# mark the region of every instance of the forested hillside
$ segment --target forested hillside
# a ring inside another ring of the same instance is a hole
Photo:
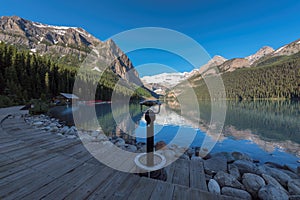
[[[36,99],[40,98],[51,99],[61,92],[72,93],[75,77],[78,67],[67,66],[50,60],[48,56],[40,56],[29,51],[25,50],[19,50],[15,47],[4,43],[0,43],[0,106],[6,106],[25,103],[32,99]],[[106,71],[100,80],[97,79],[97,75],[90,73],[85,76],[79,77],[82,84],[97,84],[97,90],[95,99],[110,100],[113,89],[114,91],[115,84],[119,79],[119,77],[111,71]],[[128,82],[128,87],[124,86],[120,86],[116,88],[117,92],[122,96],[127,96],[132,94]],[[138,88],[132,98],[137,98],[140,96],[150,96],[150,93],[142,88]]]
[[[300,97],[300,53],[289,56],[282,56],[269,59],[255,67],[238,69],[232,72],[223,73],[222,76],[226,92],[226,98],[229,99],[245,100],[246,99],[250,100],[257,99],[269,99],[274,98],[291,99]],[[207,87],[203,79],[199,79],[199,75],[190,78],[189,81],[193,86],[196,93],[199,99],[210,99]],[[184,89],[184,84],[175,87],[178,89]]]

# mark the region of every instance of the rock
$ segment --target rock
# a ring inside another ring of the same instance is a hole
[[[99,131],[92,131],[90,135],[93,137],[97,137],[100,133]],[[120,138],[121,140],[120,140],[122,144],[122,141],[124,139]],[[124,143],[125,145],[125,140]],[[117,141],[117,140],[116,139],[116,141]]]
[[[251,157],[248,155],[244,153],[238,152],[232,152],[231,154],[235,161],[236,160],[245,160],[253,162],[251,161],[253,161]]]
[[[185,154],[183,154],[178,158],[186,160],[190,160],[189,156]],[[175,153],[176,158],[177,156],[175,151]]]
[[[297,168],[295,168],[291,166],[288,164],[284,164],[283,167],[285,170],[288,170],[296,174],[297,174]]]
[[[137,147],[133,145],[128,145],[128,147],[126,149],[127,151],[132,152],[136,152],[137,151]]]
[[[220,171],[227,171],[227,160],[223,157],[214,157],[204,161],[204,168],[206,173],[209,174],[215,174]]]
[[[239,170],[237,166],[233,164],[229,164],[231,165],[228,165],[228,170],[229,174],[230,174],[238,180],[242,179],[241,178],[241,176]]]
[[[239,189],[228,187],[223,187],[221,191],[222,194],[225,195],[234,197],[247,200],[251,200],[252,198],[250,194],[246,191]]]
[[[220,194],[220,187],[217,181],[213,180],[215,179],[210,179],[208,183],[208,191],[212,193],[219,194]]]
[[[234,166],[235,165],[238,167],[239,171],[241,174],[241,175],[245,173],[251,173],[255,174],[258,170],[257,166],[253,163],[247,160],[238,160],[234,162]]]
[[[268,161],[269,162],[266,162],[263,164],[269,167],[281,169],[283,169],[283,166],[277,163],[272,162]]]
[[[221,187],[225,187],[226,186],[235,188],[240,189],[245,189],[243,185],[233,176],[232,175],[222,171],[219,171],[214,177],[214,179],[218,182]]]
[[[168,150],[163,150],[163,155],[165,156],[167,160],[170,159],[174,159],[175,155],[175,152],[171,150],[167,149]]]
[[[121,138],[117,138],[115,144],[116,145],[119,147],[126,145],[125,144],[125,140]],[[98,132],[98,134],[99,134],[99,133]]]
[[[163,141],[160,141],[156,143],[155,146],[155,150],[161,150],[162,148],[162,150],[167,148],[167,144]]]
[[[259,190],[258,195],[259,199],[264,200],[288,200],[289,198],[289,197],[284,191],[280,190],[276,187],[272,185],[265,185]]]
[[[286,191],[278,181],[272,177],[266,174],[262,174],[262,176],[264,179],[266,183],[266,184],[275,186],[276,187],[279,189],[284,190],[282,191]]]
[[[34,122],[32,125],[39,127],[41,127],[44,123],[40,121],[36,121],[38,122]]]
[[[52,127],[57,127],[57,124],[53,123],[50,123],[49,126]]]
[[[289,176],[293,179],[299,179],[300,177],[296,174],[289,170],[281,169],[280,170]]]
[[[105,136],[107,135],[101,134],[99,134],[96,139],[98,140],[96,141],[106,141],[109,139]]]
[[[295,195],[300,195],[300,179],[292,179],[288,181],[288,190],[290,194]]]
[[[290,195],[289,198],[289,200],[300,200],[300,195]]]
[[[287,187],[288,181],[292,178],[280,170],[278,169],[268,167],[264,167],[266,168],[266,172],[278,181],[283,187]]]
[[[230,154],[232,153],[226,152],[217,152],[219,153],[215,153],[210,156],[213,157],[222,157],[226,159],[227,161],[227,163],[231,163],[235,161],[234,157]]]
[[[205,179],[207,182],[211,179],[213,179],[213,176],[211,175],[205,174]]]
[[[60,129],[59,128],[55,126],[56,127],[52,127],[50,128],[50,132],[56,132]]]
[[[265,174],[267,174],[267,171],[265,166],[263,165],[261,165],[257,167],[257,169],[256,174],[260,175]]]
[[[258,194],[258,190],[259,191],[261,187],[265,186],[265,182],[263,178],[255,174],[247,173],[245,173],[242,178],[242,182],[244,185],[246,190],[255,198],[257,198]]]
[[[300,177],[300,166],[298,166],[297,169],[297,173]]]
[[[43,126],[42,130],[49,131],[51,128],[48,126],[44,127]]]
[[[65,134],[69,131],[69,130],[68,126],[64,126],[64,127],[60,129],[60,133]]]
[[[74,135],[68,135],[67,138],[72,139],[78,138]]]

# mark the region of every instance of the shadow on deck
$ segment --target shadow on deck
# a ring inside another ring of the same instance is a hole
[[[168,175],[168,179],[166,182],[138,176],[133,174],[116,171],[102,164],[89,154],[79,139],[70,139],[58,135],[35,129],[26,124],[21,116],[14,118],[8,118],[1,124],[0,131],[0,199],[111,199],[199,199],[235,199],[233,198],[209,193],[206,186],[205,177],[203,170],[203,163],[195,161],[179,160],[166,168]]]

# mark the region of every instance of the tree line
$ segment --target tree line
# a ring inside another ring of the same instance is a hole
[[[248,68],[244,68],[222,74],[222,79],[225,87],[226,97],[221,97],[233,100],[244,100],[267,99],[300,99],[300,52],[291,56],[283,56],[272,62],[265,62],[262,64],[255,67]],[[197,77],[192,77],[189,81],[195,86],[194,89],[198,99],[210,99],[210,95],[204,80]]]
[[[78,66],[70,66],[62,64],[52,60],[49,56],[45,55],[41,56],[33,53],[27,50],[20,50],[11,45],[8,45],[2,42],[0,45],[0,105],[1,107],[26,103],[32,99],[38,99],[42,98],[47,99],[51,99],[56,96],[61,92],[72,93],[75,77],[82,85],[83,89],[90,84],[97,84],[96,89],[95,99],[105,100],[109,100],[114,89],[121,96],[126,96],[130,95],[134,98],[138,98],[141,96],[150,96],[150,93],[142,88],[135,90],[133,96],[128,82],[128,87],[122,86],[115,87],[119,77],[110,70],[106,70],[99,81],[99,77],[91,72],[87,72],[87,74],[76,77]]]

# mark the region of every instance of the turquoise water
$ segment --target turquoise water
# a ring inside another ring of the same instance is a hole
[[[299,147],[300,141],[300,103],[297,101],[259,101],[255,102],[227,102],[227,114],[223,130],[217,139],[212,137],[207,133],[207,129],[211,115],[209,102],[201,102],[200,107],[200,119],[193,116],[182,116],[164,104],[161,111],[156,117],[154,127],[155,137],[155,141],[163,141],[169,144],[174,144],[186,147],[187,143],[192,147],[201,147],[205,138],[216,143],[211,152],[236,151],[247,153],[254,159],[264,162],[270,161],[272,162],[288,164],[295,167],[300,165],[297,161],[300,160],[300,151]],[[116,106],[114,116],[111,110],[111,104],[101,104],[95,106],[96,111],[99,124],[104,132],[110,136],[117,136],[137,142],[146,142],[146,124],[139,105],[135,104],[131,104],[127,110],[123,105]],[[72,111],[80,115],[85,116],[80,125],[84,128],[89,129],[93,129],[91,122],[96,120],[86,117],[94,107],[83,105],[75,108],[57,107],[52,110],[53,114],[72,124]],[[126,114],[128,109],[130,115]]]

